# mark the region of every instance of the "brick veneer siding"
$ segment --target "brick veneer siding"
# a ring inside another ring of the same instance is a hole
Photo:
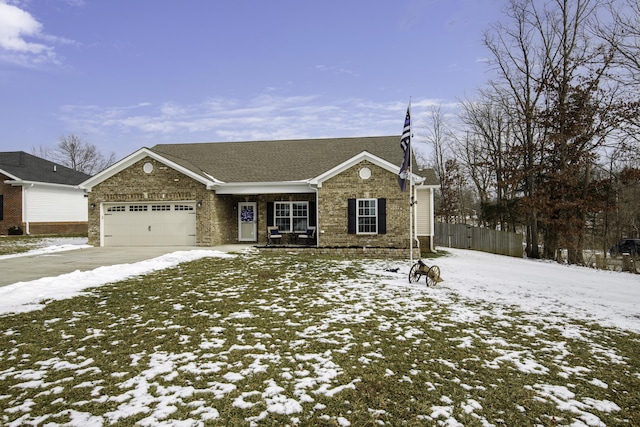
[[[311,201],[315,202],[315,193],[293,194],[276,194],[243,196],[221,195],[215,196],[218,216],[215,222],[217,232],[220,236],[220,244],[227,243],[238,243],[238,213],[237,209],[240,202],[252,202],[256,203],[256,228],[257,232],[256,241],[257,244],[267,244],[267,229],[268,225],[267,216],[268,203],[279,201]]]
[[[352,257],[357,258],[403,259],[408,259],[408,248],[382,248],[378,247],[374,248],[368,247],[285,247],[288,254],[324,255]],[[276,246],[259,247],[259,251],[278,253],[282,253],[283,248]]]
[[[100,245],[100,210],[96,207],[105,202],[141,202],[166,201],[202,201],[202,207],[196,209],[196,246],[213,246],[238,242],[238,214],[237,207],[239,202],[257,202],[257,243],[267,243],[267,203],[275,201],[315,201],[315,194],[281,194],[250,196],[216,195],[214,191],[209,190],[202,184],[150,158],[146,158],[137,162],[125,170],[96,185],[89,194],[88,206],[95,204],[96,208],[89,210],[89,244],[96,246]],[[143,171],[143,165],[148,162],[154,165],[152,173],[148,174]]]
[[[409,249],[409,194],[400,192],[397,182],[397,175],[364,160],[359,164],[324,182],[317,195],[318,223],[318,253],[340,253],[341,250],[364,256],[407,257]],[[89,209],[89,224],[88,228],[89,244],[96,246],[100,244],[100,203],[111,202],[202,201],[202,207],[196,209],[196,246],[213,246],[238,242],[238,202],[257,202],[257,244],[265,244],[267,239],[267,207],[269,202],[280,201],[316,201],[316,193],[292,194],[274,194],[247,196],[217,195],[202,184],[151,158],[145,158],[95,186],[89,194],[88,206],[95,204],[96,209]],[[348,198],[386,198],[387,234],[373,235],[348,234],[348,222],[347,202]],[[366,166],[372,171],[371,178],[364,180],[359,177],[359,170]],[[148,174],[143,171],[143,165],[148,162],[153,164],[153,171]]]
[[[147,157],[137,162],[126,169],[95,186],[89,194],[88,205],[96,205],[95,209],[89,208],[88,240],[90,245],[99,246],[100,242],[100,204],[107,202],[126,202],[183,201],[202,201],[202,208],[196,208],[196,245],[201,246],[212,246],[224,243],[224,239],[220,236],[220,218],[224,216],[224,209],[220,208],[213,192],[206,189],[205,185],[153,159]],[[153,171],[147,174],[142,168],[145,163],[153,164]]]
[[[4,183],[4,181],[10,179],[10,178],[0,173],[0,192],[3,196],[3,218],[0,222],[0,234],[7,235],[9,227],[18,226],[25,230],[25,226],[22,222],[22,187],[15,187]]]
[[[432,253],[431,248],[431,242],[432,236],[418,236],[418,239],[420,243],[420,253],[421,255],[425,255],[429,253]]]
[[[363,161],[340,174],[325,181],[318,192],[319,210],[318,214],[320,231],[319,242],[319,247],[358,247],[406,249],[407,255],[409,248],[409,193],[400,191],[397,181],[397,175],[367,161]],[[386,234],[365,235],[353,234],[348,234],[348,202],[349,198],[386,198]],[[359,171],[366,166],[372,171],[369,179],[362,179],[359,175]]]
[[[88,229],[88,222],[29,222],[29,235],[44,235],[48,234],[63,235],[87,235]]]

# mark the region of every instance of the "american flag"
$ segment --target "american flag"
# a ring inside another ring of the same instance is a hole
[[[410,174],[411,158],[411,131],[410,108],[410,104],[407,109],[400,145],[404,153],[403,162],[398,175],[398,183],[402,192],[406,191],[406,184]]]

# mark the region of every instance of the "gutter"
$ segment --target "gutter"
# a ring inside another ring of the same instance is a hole
[[[7,180],[3,183],[16,187],[21,186],[27,186],[32,187],[36,185],[40,186],[51,187],[59,187],[76,189],[80,190],[81,189],[79,184],[73,185],[75,184],[65,184],[53,183],[34,181],[29,181],[17,179],[15,180]]]

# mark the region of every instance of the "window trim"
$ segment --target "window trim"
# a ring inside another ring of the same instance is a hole
[[[348,219],[347,230],[348,234],[368,236],[377,235],[385,235],[387,232],[387,214],[386,210],[387,200],[386,198],[362,198],[358,199],[354,198],[349,198],[347,201],[347,213]],[[359,232],[358,215],[359,200],[372,200],[376,200],[376,233],[366,232]]]
[[[301,200],[299,201],[273,201],[273,226],[278,226],[280,233],[296,233],[305,231],[309,227],[310,221],[310,202]],[[306,216],[293,215],[296,211],[293,206],[297,204],[303,205],[305,206]],[[288,205],[288,216],[277,216],[278,209],[278,205]],[[288,229],[284,229],[279,226],[278,225],[278,218],[284,218],[288,219],[289,226]],[[297,230],[295,228],[294,223],[296,219],[304,219],[305,227]]]
[[[378,211],[378,199],[374,198],[357,198],[356,201],[356,234],[361,235],[378,235],[378,220],[379,216]],[[365,202],[373,202],[374,206],[374,211],[373,215],[360,215],[361,209],[371,209],[370,205],[366,207],[362,205]],[[372,219],[372,224],[361,224],[360,219],[365,218]],[[363,228],[373,226],[375,229],[375,231],[362,231]]]

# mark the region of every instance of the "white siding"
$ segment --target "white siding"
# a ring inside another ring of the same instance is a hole
[[[433,234],[432,229],[432,213],[430,208],[432,205],[432,188],[426,188],[424,189],[416,189],[416,198],[417,202],[416,209],[416,232],[417,236],[429,236]]]
[[[84,197],[84,191],[72,187],[56,186],[35,185],[23,187],[24,195],[24,207],[23,214],[25,222],[79,222],[88,221],[88,199]]]

